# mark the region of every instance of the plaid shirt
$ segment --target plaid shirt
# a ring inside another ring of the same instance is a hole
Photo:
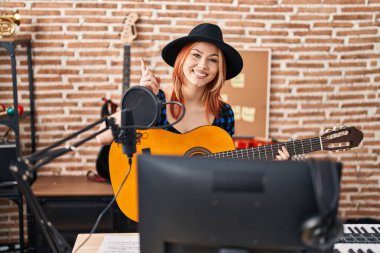
[[[222,102],[222,107],[221,105],[220,111],[218,115],[214,120],[212,124],[213,126],[217,126],[223,129],[231,136],[233,135],[235,130],[234,127],[235,123],[233,110],[232,110],[230,105],[226,103]],[[167,116],[166,107],[164,104],[161,109],[161,117],[159,121],[157,122],[156,126],[159,126],[168,124]],[[164,92],[160,89],[157,95],[157,96],[161,102],[166,102],[166,100]],[[179,131],[172,126],[163,129],[176,133],[180,133]]]

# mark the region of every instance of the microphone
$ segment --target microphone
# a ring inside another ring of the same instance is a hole
[[[120,143],[122,143],[122,152],[127,155],[129,159],[132,159],[134,153],[136,153],[136,129],[132,127],[133,128],[126,128],[129,126],[133,126],[134,124],[133,115],[132,110],[131,110],[127,108],[124,110],[122,110],[121,119],[121,128],[118,139],[119,139]]]
[[[161,109],[161,103],[153,92],[142,86],[136,86],[129,88],[124,94],[121,103],[121,118],[120,131],[116,134],[117,138],[116,142],[122,144],[122,153],[127,155],[130,163],[134,153],[136,153],[136,147],[137,135],[136,130],[138,127],[145,129],[153,126],[160,119]]]

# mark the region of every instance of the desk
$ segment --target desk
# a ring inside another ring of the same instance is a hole
[[[90,238],[77,252],[78,253],[90,253],[97,252],[105,236],[105,235],[126,236],[126,237],[130,236],[134,236],[134,237],[138,235],[137,233],[117,233],[113,234],[92,234]],[[82,242],[87,238],[89,234],[78,234],[75,244],[73,248],[73,253]]]
[[[99,215],[108,204],[113,197],[113,193],[111,185],[107,183],[100,183],[92,181],[83,176],[39,176],[33,185],[32,189],[48,219],[63,236],[71,246],[73,246],[77,235],[81,233],[89,233]],[[115,203],[111,209],[107,211],[101,220],[95,233],[136,232],[136,223],[130,220],[123,214]],[[45,251],[47,243],[41,234],[39,227],[36,226],[34,219],[31,216],[28,223],[29,228],[28,231],[29,241],[32,246],[31,252],[51,252],[47,250]]]
[[[33,184],[32,189],[35,196],[40,197],[73,196],[71,197],[82,196],[80,197],[89,196],[104,196],[109,197],[113,196],[113,193],[111,185],[107,183],[100,183],[91,181],[84,176],[39,176],[35,183]]]

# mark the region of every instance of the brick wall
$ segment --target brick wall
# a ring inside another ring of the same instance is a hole
[[[339,153],[320,153],[313,156],[330,158],[344,162],[343,182],[340,203],[340,215],[347,218],[366,217],[380,218],[380,157],[380,88],[380,0],[234,0],[149,1],[13,1],[0,2],[0,10],[8,12],[18,8],[22,17],[21,25],[17,30],[17,34],[31,34],[33,41],[33,54],[36,102],[37,142],[39,149],[85,126],[99,118],[101,97],[111,98],[118,103],[121,93],[123,46],[120,37],[125,17],[132,11],[140,15],[137,24],[138,38],[132,43],[131,56],[131,85],[139,83],[139,60],[142,56],[148,66],[161,76],[164,85],[170,84],[170,68],[160,59],[160,51],[167,42],[185,34],[196,24],[206,21],[220,25],[224,31],[226,41],[239,49],[247,50],[259,47],[272,48],[270,114],[270,136],[282,140],[319,135],[327,128],[336,125],[356,126],[364,132],[364,139],[360,147],[351,151]],[[45,167],[44,173],[67,174],[82,174],[93,169],[99,147],[94,140],[86,144],[76,153],[66,155]],[[9,69],[4,52],[0,50],[0,72],[1,102],[10,104],[11,98]],[[0,242],[17,238],[11,217],[14,213],[0,212]],[[21,103],[27,104],[27,72],[25,54],[20,50],[18,77]],[[22,129],[24,150],[29,151],[28,127],[25,123]],[[4,210],[2,201],[0,209]]]

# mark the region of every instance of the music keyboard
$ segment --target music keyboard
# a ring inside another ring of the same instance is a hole
[[[344,224],[344,233],[343,235],[334,246],[334,253],[380,253],[380,224]]]

